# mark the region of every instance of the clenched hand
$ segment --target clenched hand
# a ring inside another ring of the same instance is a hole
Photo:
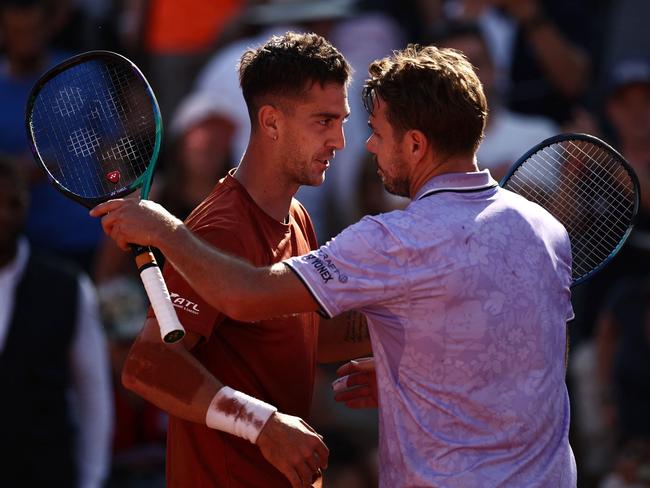
[[[321,437],[314,429],[301,419],[297,417],[276,412],[266,423],[257,440],[257,444],[266,459],[288,478],[293,488],[299,488],[308,487],[321,476],[320,470],[327,467],[329,452]]]

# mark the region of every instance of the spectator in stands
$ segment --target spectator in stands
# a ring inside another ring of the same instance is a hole
[[[650,401],[650,384],[644,365],[648,360],[648,343],[646,323],[647,279],[650,269],[650,57],[629,57],[620,59],[607,69],[604,81],[604,109],[606,126],[612,130],[611,142],[630,163],[637,173],[641,187],[641,206],[635,227],[627,242],[615,260],[588,282],[574,290],[574,301],[576,308],[576,320],[570,328],[574,346],[570,363],[570,378],[574,385],[576,435],[584,448],[577,451],[583,462],[578,464],[586,471],[596,477],[609,467],[606,462],[612,458],[610,440],[618,440],[617,444],[625,451],[627,443],[637,441],[635,434],[646,436],[650,431],[645,418],[645,407]]]
[[[587,91],[592,67],[593,38],[592,22],[593,12],[586,0],[576,0],[569,2],[561,0],[443,0],[441,9],[445,21],[438,21],[432,28],[449,20],[468,20],[478,22],[484,33],[486,41],[498,69],[503,75],[498,81],[505,97],[504,102],[512,111],[549,117],[559,124],[564,124],[572,120]]]
[[[2,486],[48,486],[100,488],[108,473],[109,463],[112,411],[107,354],[100,323],[95,291],[88,277],[71,266],[35,251],[22,233],[28,202],[27,189],[19,169],[9,159],[1,158],[0,163],[0,380],[3,390],[0,412],[3,421],[0,425],[0,465]]]
[[[73,260],[89,272],[92,266],[96,247],[101,235],[101,226],[87,215],[86,209],[64,197],[50,185],[41,169],[37,167],[30,152],[25,127],[25,108],[29,92],[39,77],[48,69],[68,57],[67,53],[51,50],[48,43],[53,29],[49,4],[44,0],[5,0],[0,5],[0,30],[3,35],[5,54],[0,60],[0,146],[0,152],[17,159],[24,168],[28,170],[30,178],[30,198],[31,202],[26,224],[26,233],[35,248],[40,248]]]

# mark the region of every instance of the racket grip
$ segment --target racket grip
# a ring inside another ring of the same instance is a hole
[[[185,331],[178,319],[166,285],[159,267],[152,252],[149,247],[134,246],[133,248],[140,275],[142,281],[159,325],[162,339],[165,343],[175,343],[180,341],[185,335]]]

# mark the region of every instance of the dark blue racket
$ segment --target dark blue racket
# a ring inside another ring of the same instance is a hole
[[[46,172],[52,184],[66,196],[89,208],[111,199],[128,195],[139,189],[141,199],[148,196],[162,137],[162,119],[156,99],[148,83],[138,68],[124,56],[108,51],[91,51],[73,57],[56,66],[41,77],[31,91],[26,108],[26,127],[34,157]],[[170,343],[179,341],[184,335],[184,330],[178,320],[166,286],[150,248],[134,245],[133,247],[142,280],[160,326],[163,340]]]
[[[640,195],[638,178],[631,166],[617,151],[596,137],[584,134],[562,134],[543,141],[525,154],[515,163],[500,183],[502,187],[519,194],[543,207],[564,225],[569,235],[572,249],[572,286],[584,282],[608,264],[620,250],[632,230],[639,207]]]

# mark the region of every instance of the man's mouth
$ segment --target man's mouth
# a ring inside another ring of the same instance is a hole
[[[330,164],[330,162],[333,157],[329,157],[331,158],[318,158],[314,159],[319,163],[326,167],[327,168],[328,168]]]

